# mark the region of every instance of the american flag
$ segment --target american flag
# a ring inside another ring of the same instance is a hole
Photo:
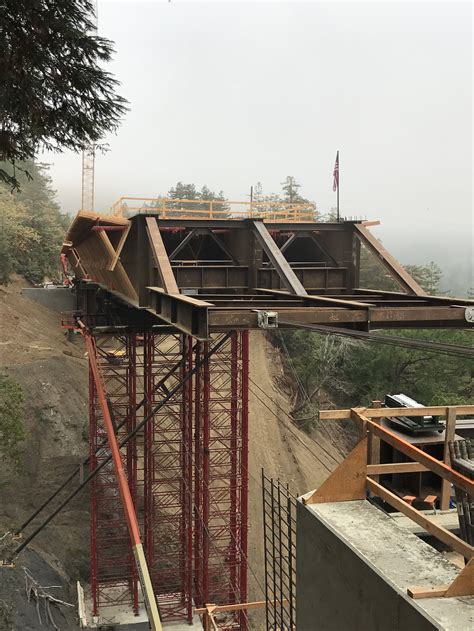
[[[339,185],[339,151],[337,151],[335,164],[333,174],[333,190],[334,192],[338,189]]]

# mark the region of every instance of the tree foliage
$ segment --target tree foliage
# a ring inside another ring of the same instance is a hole
[[[299,194],[299,190],[301,187],[294,176],[287,176],[282,184],[283,200],[292,203],[304,203],[309,201],[304,198]]]
[[[432,295],[436,295],[440,292],[439,287],[442,276],[442,271],[438,264],[432,261],[424,265],[405,265],[405,269],[428,294]]]
[[[27,255],[29,251],[39,240],[39,235],[32,227],[28,225],[29,221],[28,212],[26,206],[13,197],[5,188],[0,187],[0,283],[5,284],[9,281],[11,274],[19,270],[22,261]]]
[[[474,396],[474,369],[469,358],[407,347],[363,342],[337,336],[330,336],[304,331],[283,331],[274,342],[283,349],[287,368],[295,377],[298,392],[293,409],[294,420],[303,428],[307,428],[306,419],[314,419],[322,395],[329,396],[338,406],[367,405],[373,400],[383,400],[385,394],[402,392],[426,405],[470,404]],[[407,330],[385,331],[384,334],[464,346],[472,348],[472,335],[469,330]],[[401,290],[371,253],[362,248],[361,253],[362,270],[361,286],[390,290]],[[406,266],[414,277],[427,292],[437,294],[442,274],[440,268],[431,261],[428,265]]]
[[[378,259],[363,245],[361,245],[360,254],[360,264],[359,287],[368,288],[390,291],[400,291],[400,287]]]
[[[221,202],[223,203],[213,203],[213,213],[215,218],[224,218],[229,216],[230,208],[222,190],[217,194],[204,184],[199,192],[194,184],[186,184],[180,181],[167,192],[170,199],[183,200],[197,200],[197,203],[176,202],[175,207],[177,211],[175,216],[178,216],[183,209],[190,210],[200,210],[209,211],[210,206],[207,202],[212,201]],[[203,200],[200,204],[198,200]]]
[[[5,457],[15,462],[18,462],[20,444],[24,439],[23,421],[24,395],[21,386],[12,378],[4,374],[0,374],[0,453]]]
[[[31,173],[34,179],[27,178],[22,171],[20,175],[20,191],[13,192],[4,184],[0,186],[0,282],[7,284],[12,273],[19,273],[32,282],[41,282],[46,277],[53,277],[57,274],[59,252],[63,239],[65,230],[69,222],[68,218],[60,212],[59,207],[54,198],[55,194],[48,173],[47,165],[29,163],[21,163],[21,168]],[[2,165],[8,171],[11,165]]]
[[[466,357],[442,354],[434,351],[419,350],[408,347],[366,342],[304,331],[285,331],[283,335],[288,354],[286,358],[287,368],[296,372],[299,393],[293,408],[293,414],[297,422],[301,415],[306,418],[311,410],[317,410],[322,393],[340,406],[367,405],[373,400],[383,400],[386,393],[396,394],[402,392],[426,405],[440,405],[465,404],[472,402],[474,394],[474,374],[472,364]],[[398,330],[385,332],[385,334],[465,346],[472,345],[470,331]],[[277,338],[276,344],[281,345]]]
[[[359,283],[361,287],[391,291],[402,291],[399,285],[389,273],[378,259],[362,244],[360,256],[360,278]],[[440,293],[440,284],[442,277],[442,271],[438,264],[432,261],[423,265],[404,265],[405,269],[422,288],[430,295],[436,295]]]
[[[79,152],[92,143],[98,142],[105,133],[115,131],[126,109],[126,101],[115,92],[118,81],[101,66],[110,60],[113,50],[111,42],[92,33],[94,29],[93,5],[90,0],[2,0],[0,14],[0,126],[0,159],[13,165],[13,173],[0,167],[0,180],[15,188],[20,185],[16,167],[25,168],[17,162],[33,160],[39,150],[61,151],[67,149]]]
[[[280,193],[265,193],[261,182],[259,180],[253,187],[253,200],[254,204],[253,208],[255,212],[264,214],[276,209],[272,202],[301,203],[310,203],[308,199],[302,196],[299,191],[301,187],[294,176],[286,176],[285,180],[281,183],[282,188]],[[314,218],[317,219],[319,218],[317,210],[315,211]]]

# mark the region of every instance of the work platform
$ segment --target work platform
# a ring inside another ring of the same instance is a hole
[[[474,301],[428,296],[416,282],[369,231],[368,222],[350,221],[327,223],[307,220],[307,215],[281,211],[263,216],[204,218],[169,210],[160,217],[160,210],[145,209],[132,216],[104,215],[81,211],[71,224],[62,250],[78,279],[79,308],[100,323],[101,314],[113,312],[118,323],[125,307],[123,322],[170,327],[205,341],[213,332],[279,327],[328,326],[361,331],[390,328],[474,327]],[[360,244],[373,253],[400,287],[399,293],[360,287]]]

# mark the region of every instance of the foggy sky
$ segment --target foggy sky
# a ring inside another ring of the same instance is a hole
[[[99,2],[99,33],[115,41],[116,55],[109,68],[122,83],[120,93],[129,100],[131,109],[116,136],[107,139],[112,150],[96,160],[96,210],[105,210],[119,195],[154,196],[164,193],[179,180],[224,191],[229,200],[246,199],[250,186],[260,180],[266,193],[277,192],[286,175],[294,175],[302,185],[301,193],[315,202],[323,213],[336,204],[331,177],[336,150],[340,149],[341,214],[380,219],[383,225],[373,231],[404,263],[421,263],[432,259],[456,265],[465,279],[472,268],[473,219],[472,204],[472,11],[470,3],[187,3],[173,2]],[[46,158],[54,163],[51,172],[63,210],[75,213],[80,205],[81,156],[66,154]]]

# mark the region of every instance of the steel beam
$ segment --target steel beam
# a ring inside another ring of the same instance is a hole
[[[167,293],[158,287],[148,287],[150,294],[150,310],[165,322],[173,326],[177,329],[198,339],[204,340],[208,338],[208,309],[213,304],[180,294],[176,295]]]
[[[146,229],[151,249],[155,263],[165,291],[172,294],[178,294],[180,293],[163,241],[157,222],[155,217],[146,216]]]
[[[191,230],[172,252],[169,256],[170,261],[174,260],[177,255],[181,251],[186,247],[189,243],[199,232],[198,227]]]
[[[253,221],[252,224],[255,234],[274,267],[277,271],[283,283],[293,294],[300,295],[306,295],[307,293],[305,289],[297,277],[275,242],[272,238],[267,229],[262,221]]]

